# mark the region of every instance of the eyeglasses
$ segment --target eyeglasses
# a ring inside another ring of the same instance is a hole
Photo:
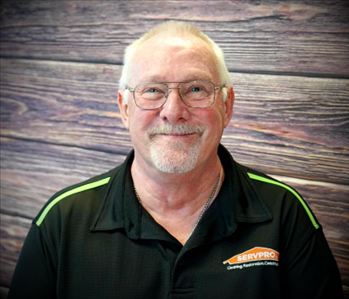
[[[157,109],[164,105],[169,95],[169,89],[179,89],[179,94],[183,102],[188,106],[194,108],[203,108],[211,106],[215,100],[215,91],[224,87],[226,85],[216,86],[211,81],[191,81],[189,82],[168,82],[164,83],[160,82],[149,82],[138,84],[133,89],[127,86],[126,89],[133,93],[133,97],[136,105],[142,109]],[[165,83],[180,83],[179,87],[170,87]]]

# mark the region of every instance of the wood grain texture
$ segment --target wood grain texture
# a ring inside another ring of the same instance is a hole
[[[222,141],[239,161],[254,168],[260,169],[265,172],[319,181],[348,184],[349,156],[348,157],[349,141],[348,135],[349,129],[349,80],[344,80],[294,77],[238,74],[232,73],[236,94],[236,99],[233,116],[229,126],[224,133]]]
[[[348,134],[349,120],[348,98],[349,94],[349,81],[342,79],[306,78],[291,76],[278,76],[231,73],[236,94],[236,100],[233,117],[221,140],[240,162],[264,172],[338,184],[349,184]],[[127,153],[131,146],[131,140],[121,121],[117,105],[117,79],[120,73],[120,66],[23,60],[1,59],[1,94],[2,114],[1,119],[2,135],[5,136],[58,144],[63,144],[116,153]]]
[[[34,217],[39,211],[47,200],[56,192],[66,187],[82,181],[112,169],[124,161],[126,154],[121,155],[99,151],[69,146],[55,145],[47,143],[7,138],[1,138],[1,190],[2,200],[1,211],[7,214],[24,217],[30,219]]]
[[[118,64],[122,62],[124,47],[158,23],[171,19],[189,21],[198,26],[218,43],[225,53],[229,71],[262,72],[277,72],[319,74],[348,77],[349,62],[348,55],[349,32],[348,28],[349,16],[349,8],[345,1],[323,0],[316,0],[309,3],[300,0],[282,3],[272,0],[260,2],[252,0],[248,1],[88,1],[31,1],[27,2],[4,1],[1,10],[1,51],[3,56],[70,61],[88,61]]]

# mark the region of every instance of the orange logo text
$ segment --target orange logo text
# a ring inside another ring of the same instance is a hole
[[[223,262],[223,264],[229,263],[230,265],[255,261],[266,260],[271,260],[278,261],[279,259],[279,253],[276,251],[268,248],[260,247],[255,247],[251,249],[240,254],[236,255],[229,259]]]

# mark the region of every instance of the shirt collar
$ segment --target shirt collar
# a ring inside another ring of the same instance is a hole
[[[187,246],[193,244],[213,242],[228,236],[235,231],[239,223],[258,223],[270,220],[272,219],[271,213],[259,196],[244,168],[235,162],[229,152],[220,144],[218,154],[225,171],[225,179],[218,195],[210,207],[202,218]],[[135,195],[131,173],[131,167],[135,152],[131,151],[124,163],[114,170],[100,207],[92,224],[91,231],[107,231],[119,229],[124,229],[128,237],[135,239],[153,239],[166,240],[175,242],[177,241],[164,230],[161,226],[157,224],[147,212],[142,208]]]

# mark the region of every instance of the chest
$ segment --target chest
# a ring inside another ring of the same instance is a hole
[[[246,234],[238,234],[214,243],[203,244],[189,250],[172,242],[154,240],[130,239],[121,231],[109,233],[94,233],[80,242],[73,242],[69,239],[63,240],[62,249],[60,253],[57,282],[59,298],[164,298],[277,298],[281,297],[280,267],[278,259],[272,259],[271,251],[263,250],[249,251],[256,247],[273,249],[277,247],[277,240],[265,238],[262,242],[253,243],[256,239],[253,231]]]

